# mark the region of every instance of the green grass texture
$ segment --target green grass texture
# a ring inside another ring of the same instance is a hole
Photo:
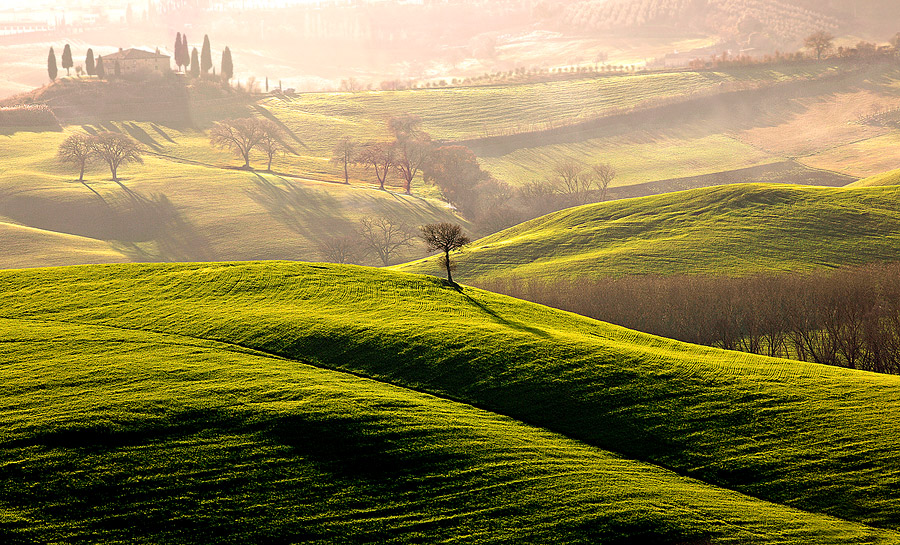
[[[896,185],[900,184],[900,169],[899,169],[868,177],[853,183],[850,187],[866,187],[881,186]]]
[[[900,543],[899,378],[690,346],[429,277],[359,267],[269,262],[236,264],[110,265],[0,272],[0,349],[2,353],[0,534],[6,542],[417,542],[696,543]]]
[[[513,227],[475,242],[456,257],[459,279],[470,280],[505,277],[542,279],[615,276],[630,274],[712,274],[741,275],[770,271],[801,271],[816,268],[896,260],[900,252],[900,187],[824,188],[754,184],[736,184],[577,207],[550,214]],[[401,271],[436,274],[441,270],[435,257],[397,266]]]

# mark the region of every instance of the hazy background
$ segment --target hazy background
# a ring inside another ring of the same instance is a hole
[[[187,33],[191,47],[199,47],[205,34],[210,36],[215,58],[227,44],[234,54],[236,80],[245,84],[248,77],[301,90],[384,87],[394,81],[438,84],[497,71],[578,66],[680,66],[694,58],[723,53],[757,55],[796,50],[809,33],[823,28],[839,37],[838,43],[854,44],[860,40],[885,41],[900,29],[900,5],[895,1],[873,0],[857,2],[798,0],[408,0],[260,0],[256,1],[172,0],[69,0],[61,2],[8,0],[0,3],[0,98],[46,84],[46,52],[53,45],[59,53],[65,43],[71,43],[77,66],[88,46],[100,55],[131,46],[170,53],[176,32]]]

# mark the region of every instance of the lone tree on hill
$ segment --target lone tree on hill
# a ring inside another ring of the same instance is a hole
[[[200,57],[200,68],[201,72],[204,76],[207,75],[213,66],[210,41],[208,35],[204,35],[202,50]]]
[[[49,52],[47,64],[48,74],[52,82],[57,78],[58,72],[56,56],[52,46]]]
[[[85,69],[88,75],[92,76],[96,74],[96,67],[94,55],[93,51],[90,47],[87,52],[85,63]]]
[[[832,49],[833,45],[834,36],[823,30],[819,30],[808,36],[804,41],[804,45],[815,52],[817,60],[821,60],[822,56],[830,50]]]
[[[98,56],[96,65],[95,70],[97,77],[101,79],[105,77],[105,68],[103,62],[102,56]]]
[[[233,66],[232,55],[230,49],[226,46],[224,50],[222,55],[221,70],[221,76],[226,82],[231,80],[233,77]]]
[[[70,74],[70,70],[74,65],[72,55],[71,48],[69,44],[65,44],[63,54],[62,52],[61,64],[62,68],[66,69],[68,77]]]
[[[266,126],[259,118],[240,118],[216,123],[210,131],[210,141],[214,147],[231,151],[244,160],[243,169],[250,169],[250,152],[259,145],[266,136]]]
[[[60,162],[72,164],[80,168],[79,178],[78,182],[83,182],[86,164],[94,157],[95,153],[93,139],[90,135],[83,133],[77,133],[67,137],[59,147],[57,156]]]
[[[350,164],[354,162],[357,148],[357,143],[349,137],[344,137],[337,143],[332,153],[331,161],[342,165],[344,173],[345,184],[349,184],[349,173],[348,169]]]
[[[118,167],[128,163],[134,163],[143,164],[143,160],[141,156],[141,150],[139,144],[131,138],[122,134],[107,131],[99,134],[92,139],[92,148],[99,158],[105,162],[110,169],[113,181],[122,185],[117,176]]]
[[[460,225],[448,223],[438,223],[425,225],[421,227],[421,238],[425,241],[428,251],[442,251],[441,263],[445,266],[447,274],[447,280],[452,284],[454,283],[452,279],[450,253],[452,251],[460,249],[471,242],[470,238],[466,236]]]
[[[200,72],[199,57],[197,49],[193,48],[191,55],[190,67],[190,71],[191,77],[196,78],[200,77]]]

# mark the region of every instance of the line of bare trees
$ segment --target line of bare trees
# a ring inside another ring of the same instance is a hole
[[[555,307],[649,333],[693,343],[777,357],[782,357],[883,373],[900,374],[900,264],[877,264],[865,266],[807,273],[757,275],[743,278],[700,276],[631,276],[619,278],[565,280],[545,282],[510,279],[480,282],[480,287]]]

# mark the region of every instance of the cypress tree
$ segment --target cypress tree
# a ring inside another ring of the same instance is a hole
[[[71,49],[69,44],[64,45],[64,49],[61,60],[61,64],[62,68],[66,69],[68,77],[70,74],[70,69],[74,66]]]
[[[121,69],[120,64],[118,60],[115,61],[114,70],[114,75],[117,77],[121,76]]]
[[[190,65],[191,76],[194,78],[198,78],[200,75],[200,66],[199,55],[197,49],[193,48],[191,56],[191,67]]]
[[[190,56],[186,34],[182,34],[181,56],[185,73],[190,64]]]
[[[88,48],[85,64],[85,68],[88,75],[91,76],[95,75],[96,73],[94,54],[91,48]]]
[[[182,58],[181,50],[182,46],[181,41],[181,34],[179,31],[176,35],[175,43],[173,51],[174,62],[175,62],[177,68],[180,70],[183,65]]]
[[[55,53],[52,47],[51,47],[49,52],[47,64],[48,74],[52,82],[57,78],[58,71],[56,57]]]
[[[211,70],[213,65],[212,61],[211,52],[211,47],[208,35],[204,35],[202,50],[200,57],[200,69],[203,75],[206,75]]]
[[[103,63],[102,56],[98,56],[95,69],[96,75],[101,79],[105,77],[105,69]]]
[[[221,70],[221,74],[224,80],[229,81],[233,76],[233,67],[232,56],[229,47],[226,46],[223,52],[222,59]]]

